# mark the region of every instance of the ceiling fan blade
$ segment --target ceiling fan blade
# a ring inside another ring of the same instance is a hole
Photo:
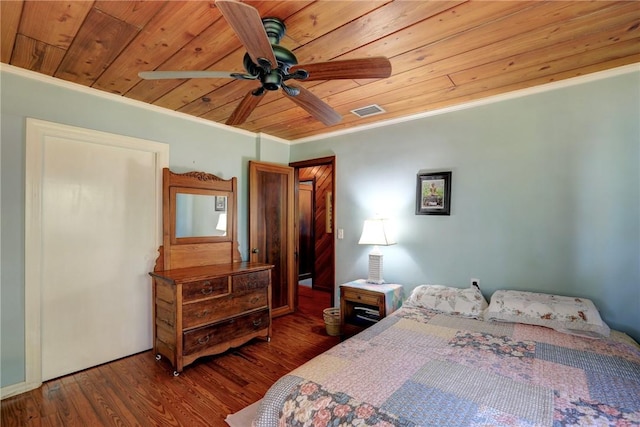
[[[323,123],[328,126],[334,125],[338,123],[342,120],[342,116],[331,107],[311,92],[303,87],[295,86],[289,86],[299,92],[295,97],[286,92],[288,91],[282,91],[286,96],[299,106],[304,109],[314,117]]]
[[[236,34],[246,49],[249,55],[255,64],[262,65],[260,59],[265,59],[269,61],[272,69],[277,68],[277,61],[270,42],[263,25],[259,12],[252,6],[233,0],[216,0],[216,5],[224,17]]]
[[[138,76],[143,79],[155,80],[162,79],[179,79],[202,78],[227,78],[242,79],[255,80],[259,76],[253,76],[248,74],[236,72],[212,71],[144,71],[138,73]]]
[[[238,125],[244,123],[251,113],[257,106],[264,96],[265,91],[260,88],[258,90],[250,90],[233,112],[229,118],[226,122],[227,125]]]
[[[307,71],[309,75],[305,81],[320,80],[347,79],[388,78],[391,74],[391,62],[385,57],[371,57],[369,58],[364,58],[345,60],[340,60],[317,63],[297,65],[291,67],[290,72],[293,73],[299,69]]]

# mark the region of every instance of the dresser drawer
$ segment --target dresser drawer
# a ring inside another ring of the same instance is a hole
[[[266,270],[267,271],[261,271],[255,272],[236,275],[232,276],[232,286],[233,292],[246,291],[256,289],[266,288],[268,286],[269,282],[270,271]]]
[[[229,283],[228,276],[218,277],[204,280],[185,283],[183,284],[182,293],[183,301],[187,302],[217,295],[223,295],[229,293]]]
[[[187,355],[206,350],[208,348],[259,330],[266,329],[269,325],[269,310],[265,309],[254,313],[224,321],[216,324],[184,332],[183,337],[183,354]]]
[[[251,310],[263,307],[268,307],[268,297],[265,289],[258,289],[258,290],[236,293],[213,299],[183,305],[183,328],[187,329],[197,326],[215,322]]]
[[[383,295],[378,293],[366,293],[361,290],[357,291],[347,288],[342,288],[342,297],[346,300],[350,301],[359,302],[363,304],[372,305],[378,306],[383,300]]]

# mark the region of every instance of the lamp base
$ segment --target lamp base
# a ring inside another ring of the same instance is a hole
[[[380,252],[376,253],[375,254],[373,250],[369,255],[369,267],[367,283],[376,284],[383,284],[385,283],[382,277],[383,256]]]

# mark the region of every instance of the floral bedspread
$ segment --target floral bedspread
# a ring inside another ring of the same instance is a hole
[[[606,339],[591,339],[562,333],[544,327],[512,323],[490,322],[441,314],[424,309],[405,306],[372,327],[332,348],[278,380],[263,398],[253,427],[296,426],[494,426],[640,426],[640,347],[626,335],[615,331]]]

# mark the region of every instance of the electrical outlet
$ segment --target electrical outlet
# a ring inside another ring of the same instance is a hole
[[[337,236],[338,239],[343,239],[344,237],[344,230],[340,228],[336,231],[338,231]]]
[[[470,281],[471,286],[479,289],[479,279],[475,278],[471,278]]]

